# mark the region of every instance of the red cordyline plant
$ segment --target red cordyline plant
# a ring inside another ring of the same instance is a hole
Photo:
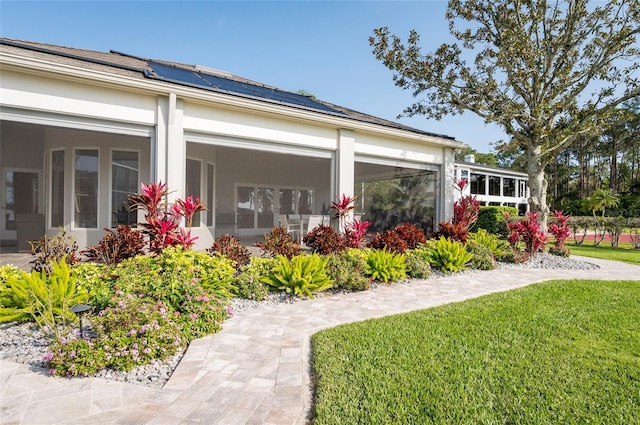
[[[346,229],[346,221],[349,214],[354,208],[354,204],[357,197],[352,197],[347,195],[343,193],[337,202],[332,202],[330,207],[336,211],[334,218],[338,219],[340,223],[342,229]]]
[[[504,213],[508,228],[511,233],[508,240],[514,251],[518,251],[517,246],[519,242],[525,243],[525,249],[528,255],[531,256],[537,252],[543,251],[547,240],[546,236],[540,227],[538,220],[538,213],[533,213],[527,212],[524,220],[510,221],[510,214],[507,212]]]
[[[570,228],[567,223],[569,219],[569,216],[564,214],[562,210],[557,210],[551,215],[555,222],[549,226],[549,232],[555,237],[555,247],[549,251],[552,253],[565,256],[569,254],[568,250],[565,247],[565,242],[568,238],[570,234]]]
[[[364,239],[367,235],[367,230],[371,224],[368,220],[363,222],[356,218],[354,221],[346,224],[345,229],[345,234],[348,247],[355,248],[361,248]]]
[[[166,184],[161,181],[157,183],[141,184],[141,193],[129,196],[132,210],[140,210],[144,212],[146,223],[140,223],[144,233],[149,236],[149,250],[154,253],[160,253],[165,247],[181,245],[186,249],[191,248],[198,237],[192,237],[190,230],[193,216],[197,212],[206,210],[202,201],[198,198],[189,197],[185,200],[179,199],[172,205],[164,201],[168,191]],[[188,229],[180,228],[180,222],[183,217],[187,220]]]

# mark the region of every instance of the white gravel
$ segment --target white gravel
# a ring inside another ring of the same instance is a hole
[[[8,323],[0,325],[0,359],[27,364],[38,370],[46,369],[42,358],[47,353],[50,341],[34,323]],[[102,370],[95,376],[107,379],[123,382],[127,382],[157,388],[161,388],[168,380],[180,361],[184,353],[180,352],[165,362],[158,362],[137,368],[129,372],[123,372],[112,370]],[[513,264],[499,263],[497,267],[502,269],[517,268],[586,270],[599,269],[598,265],[545,253],[538,254],[527,263],[521,264]],[[284,293],[271,293],[267,300],[259,302],[241,299],[233,299],[231,303],[234,313],[256,308],[262,308],[270,305],[302,301],[300,298],[290,296]],[[331,296],[341,293],[339,291],[316,294],[316,297]],[[441,272],[434,271],[431,278],[439,278],[444,276]]]

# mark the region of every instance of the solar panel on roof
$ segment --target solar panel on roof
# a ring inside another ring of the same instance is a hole
[[[157,76],[161,79],[181,84],[193,85],[210,90],[221,91],[282,103],[313,109],[335,113],[342,114],[342,112],[332,108],[309,97],[295,93],[288,92],[281,90],[208,74],[197,71],[181,68],[151,61],[148,61],[149,64]]]

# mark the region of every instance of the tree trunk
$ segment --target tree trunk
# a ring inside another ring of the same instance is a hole
[[[549,211],[547,203],[547,189],[548,183],[545,178],[544,167],[541,155],[541,145],[530,142],[527,146],[527,166],[528,180],[530,191],[530,196],[528,200],[530,207],[532,213],[539,213],[538,220],[542,228],[546,233],[547,227],[547,218]]]

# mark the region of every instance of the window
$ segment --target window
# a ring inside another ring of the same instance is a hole
[[[514,178],[505,178],[507,177],[503,178],[503,196],[514,197],[516,196],[516,179]]]
[[[82,228],[97,228],[98,217],[97,213],[98,199],[99,151],[92,149],[77,149],[75,153],[75,208],[74,221],[75,227]]]
[[[279,214],[293,214],[295,211],[295,193],[296,193],[295,189],[287,189],[281,188],[279,191]]]
[[[471,194],[479,194],[483,195],[486,194],[486,176],[482,174],[471,173],[471,184],[470,188]]]
[[[494,196],[500,196],[501,194],[500,190],[501,178],[498,176],[489,176],[489,195]]]
[[[206,214],[207,218],[207,226],[213,226],[213,215],[215,207],[214,192],[214,164],[207,164],[207,210]]]
[[[128,195],[137,193],[138,187],[138,170],[139,166],[138,153],[130,151],[114,151],[112,153],[112,197],[111,201],[112,219],[111,226],[124,225],[135,226],[137,222],[137,212],[131,210]]]
[[[274,224],[275,211],[274,198],[274,188],[257,188],[257,218],[258,228],[271,228]]]
[[[313,207],[313,190],[309,189],[303,190],[298,190],[298,214],[311,214]]]
[[[238,228],[254,228],[255,196],[254,187],[237,187],[237,203],[236,208]]]
[[[526,180],[519,180],[519,192],[518,196],[521,197],[527,197],[527,191],[526,193],[527,184]]]
[[[187,159],[186,164],[186,197],[193,196],[194,201],[196,197],[201,198],[201,163],[199,160]],[[194,227],[199,227],[201,223],[200,218],[200,214],[199,212],[193,215],[191,226]]]
[[[52,152],[51,159],[51,198],[50,221],[50,227],[59,227],[64,225],[64,209],[65,195],[64,174],[65,152],[64,150],[57,150]]]

